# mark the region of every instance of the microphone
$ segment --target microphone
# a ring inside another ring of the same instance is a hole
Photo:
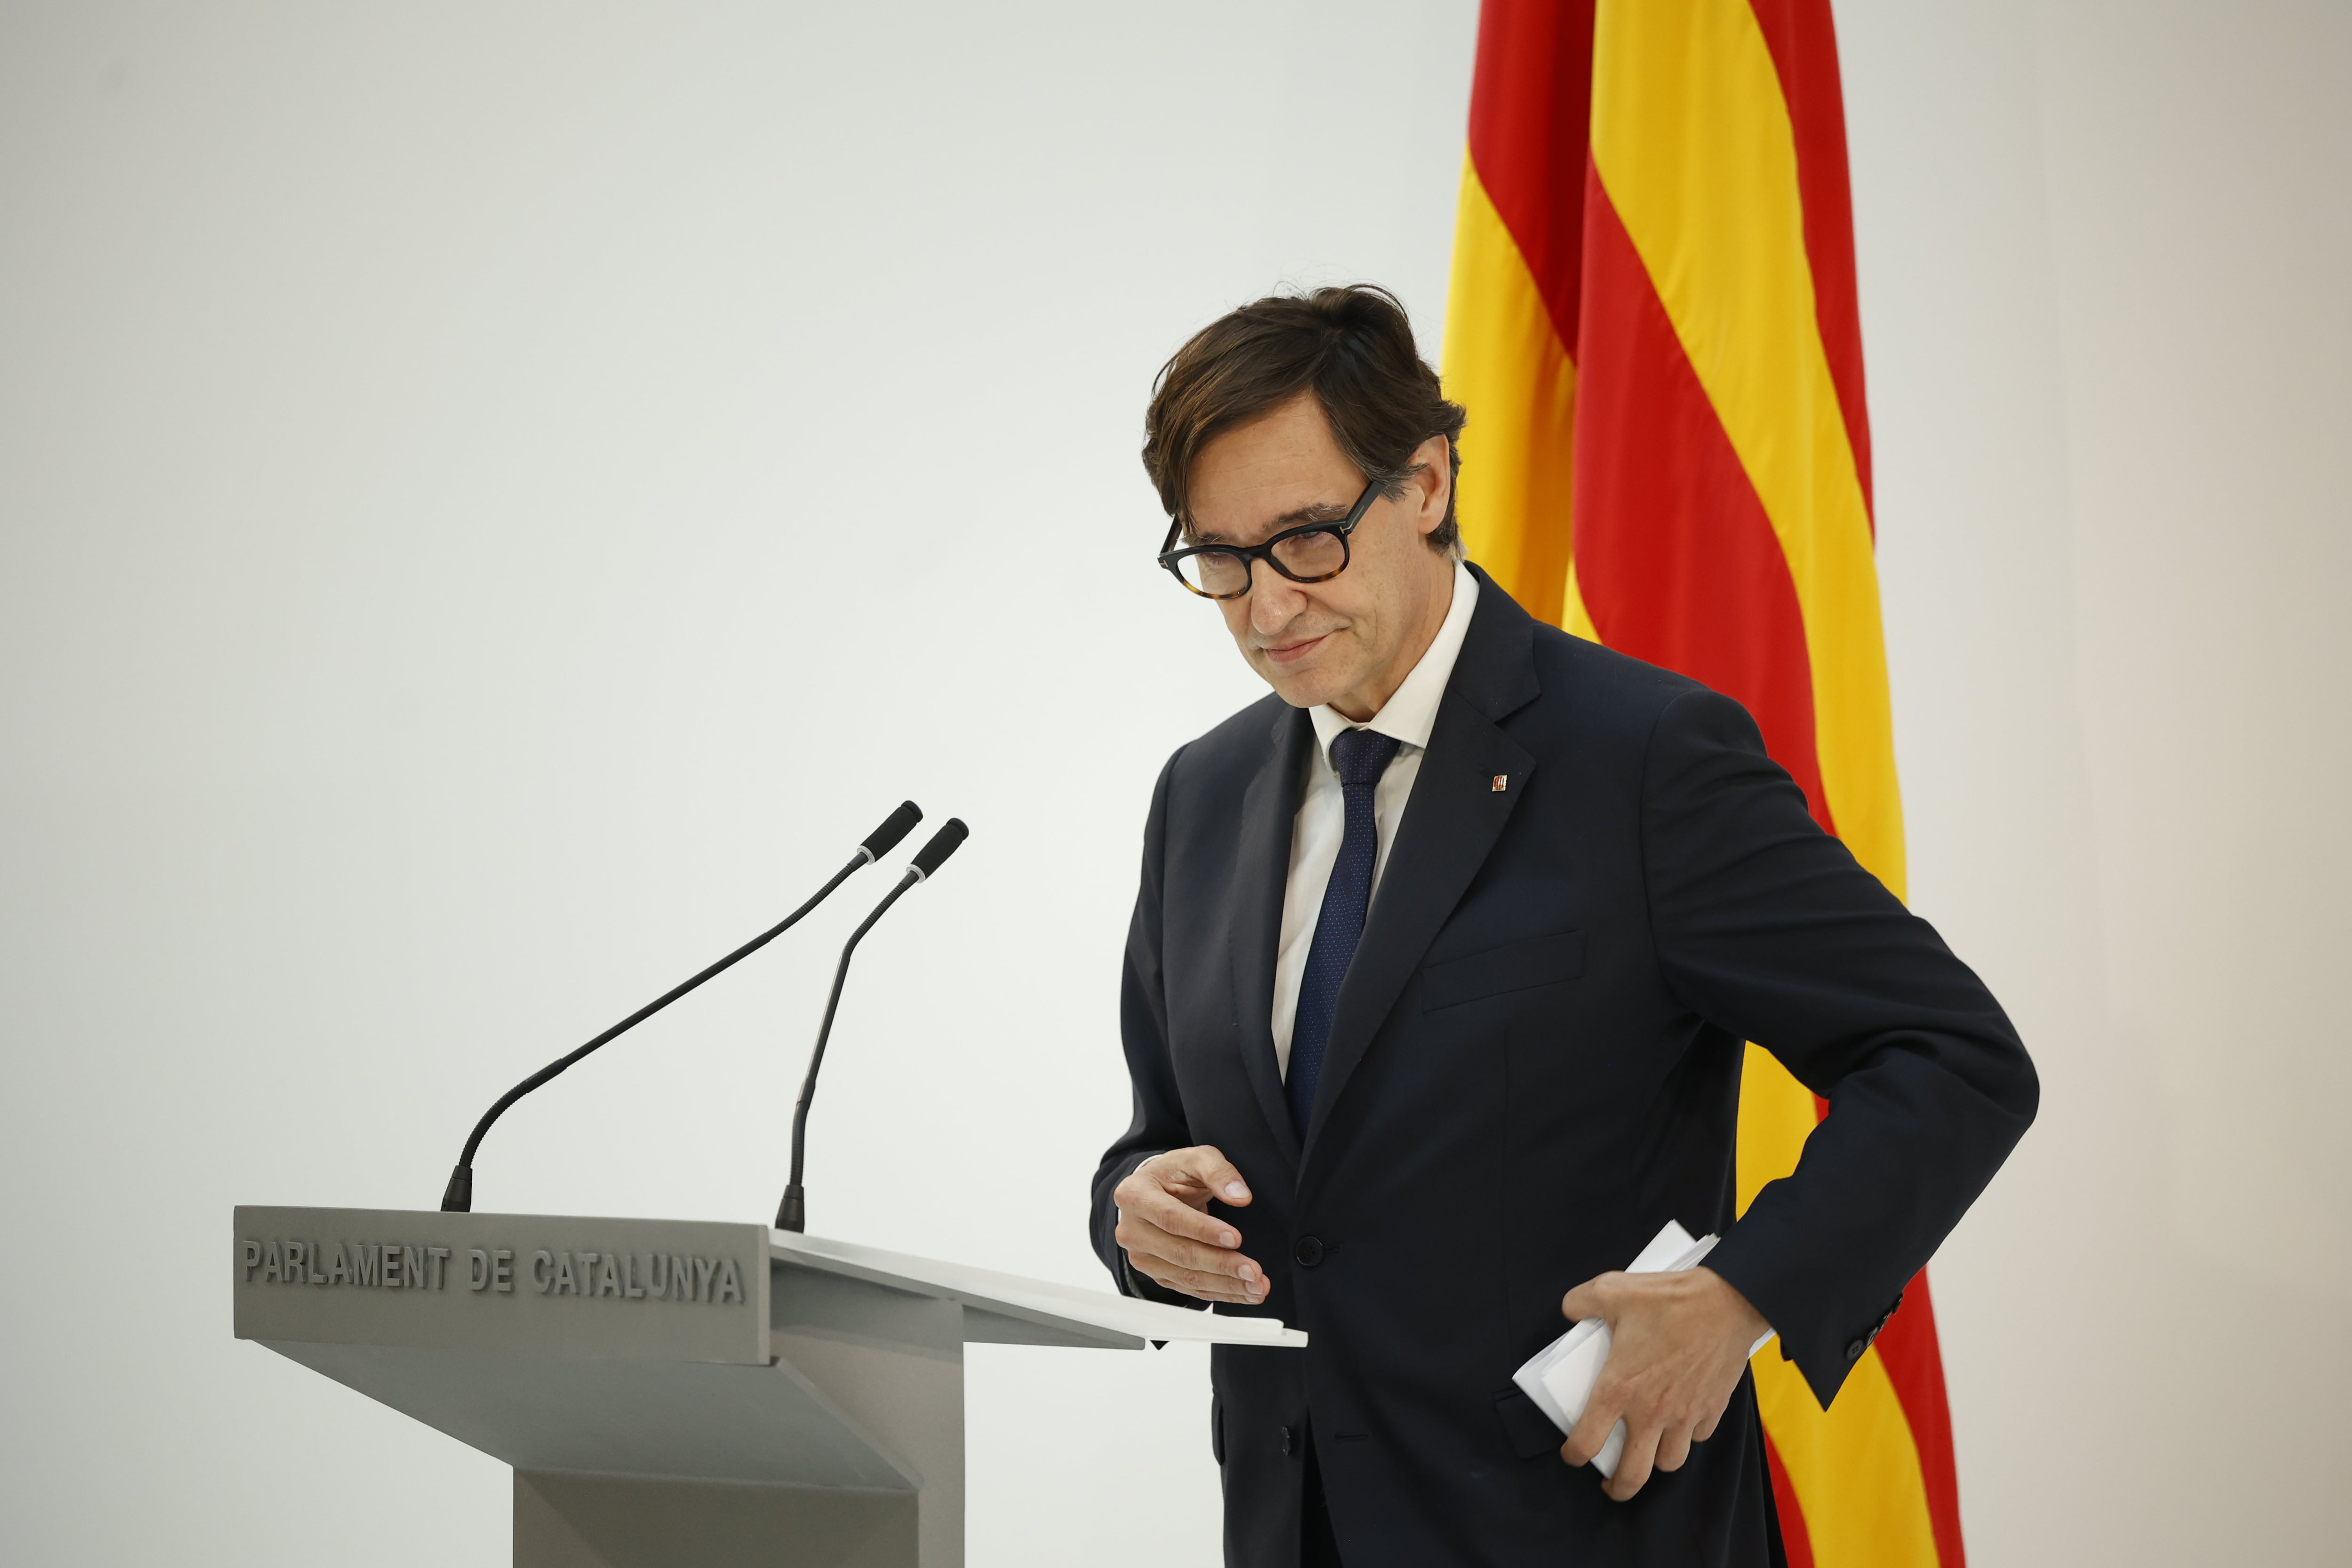
[[[844,947],[794,1113],[790,1178],[774,1224],[777,1229],[799,1233],[804,1230],[805,1208],[803,1181],[807,1116],[852,954],[861,940],[902,895],[931,876],[967,837],[969,829],[961,819],[950,818],[912,858],[903,878],[854,931]]]
[[[905,801],[861,843],[857,855],[805,902],[775,925],[582,1046],[530,1076],[501,1097],[473,1129],[451,1176],[440,1205],[442,1212],[471,1212],[473,1161],[484,1136],[503,1113],[518,1100],[613,1040],[780,936],[821,903],[856,871],[889,852],[922,818],[920,808],[911,801]]]

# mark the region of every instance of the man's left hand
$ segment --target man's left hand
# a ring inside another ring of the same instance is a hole
[[[1617,1501],[1630,1500],[1656,1469],[1673,1471],[1685,1463],[1692,1443],[1712,1436],[1747,1364],[1750,1348],[1769,1327],[1745,1297],[1716,1273],[1702,1267],[1674,1273],[1606,1273],[1574,1289],[1563,1299],[1563,1315],[1573,1321],[1601,1317],[1611,1328],[1612,1348],[1582,1416],[1559,1450],[1569,1465],[1582,1466],[1600,1451],[1621,1417],[1629,1429],[1622,1454],[1603,1491]]]

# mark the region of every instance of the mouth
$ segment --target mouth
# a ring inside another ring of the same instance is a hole
[[[1304,659],[1318,648],[1330,634],[1327,634],[1283,645],[1262,647],[1261,652],[1272,662],[1277,665],[1290,665]]]

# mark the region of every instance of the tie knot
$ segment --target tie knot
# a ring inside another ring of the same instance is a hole
[[[1344,787],[1375,784],[1402,745],[1395,737],[1363,729],[1349,729],[1334,736],[1330,748],[1333,765]]]

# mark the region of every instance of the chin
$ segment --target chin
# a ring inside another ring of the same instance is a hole
[[[1294,707],[1307,709],[1326,704],[1346,689],[1345,683],[1333,679],[1326,672],[1305,669],[1285,669],[1267,661],[1253,660],[1254,665],[1276,695]]]

